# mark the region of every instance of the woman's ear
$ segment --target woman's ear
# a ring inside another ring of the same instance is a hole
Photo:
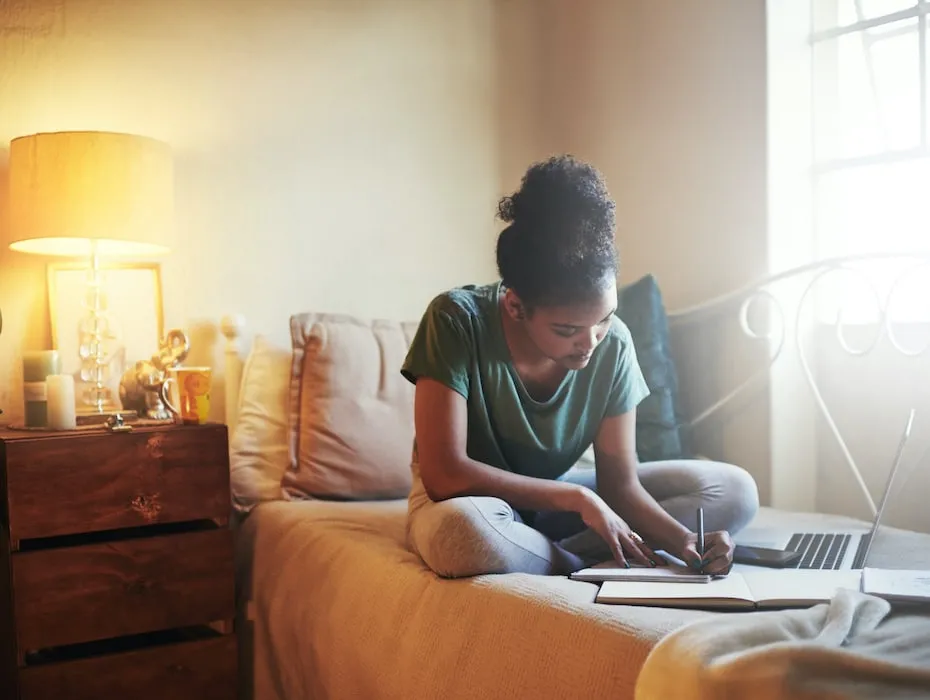
[[[504,305],[507,312],[510,317],[515,320],[524,320],[526,316],[525,308],[522,302],[512,290],[506,289],[504,296]]]

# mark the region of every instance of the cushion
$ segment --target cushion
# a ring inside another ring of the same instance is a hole
[[[288,438],[288,403],[291,361],[291,349],[276,346],[260,335],[254,338],[251,350],[244,364],[239,395],[237,424],[230,439],[230,464],[233,505],[239,512],[245,512],[261,501],[282,500],[281,482],[289,463]]]
[[[290,463],[282,482],[286,497],[294,499],[303,498],[365,500],[406,498],[411,484],[410,465],[414,434],[413,405],[414,387],[398,372],[417,327],[417,323],[361,319],[346,315],[306,313],[291,317],[292,367],[290,386]]]
[[[418,322],[370,321],[343,315],[308,313],[293,316],[290,321],[292,349],[279,348],[258,335],[243,368],[238,423],[230,441],[231,483],[235,508],[244,512],[261,501],[288,499],[376,500],[406,497],[410,484],[410,461],[413,438],[413,386],[398,372],[417,327]],[[658,284],[650,274],[619,290],[618,314],[629,327],[642,371],[652,394],[638,406],[637,437],[639,458],[644,462],[689,457],[678,402],[678,379],[670,349],[667,320]],[[581,462],[593,462],[593,450],[589,449]]]
[[[638,406],[636,436],[638,457],[643,462],[685,458],[689,457],[678,397],[678,377],[670,346],[667,316],[659,287],[654,275],[647,275],[633,283],[621,288],[618,294],[618,315],[629,328],[642,372],[651,394]]]

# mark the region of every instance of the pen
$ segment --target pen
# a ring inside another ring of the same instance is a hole
[[[703,570],[703,560],[705,552],[704,516],[702,507],[698,507],[697,512],[697,548],[702,560],[700,569]]]

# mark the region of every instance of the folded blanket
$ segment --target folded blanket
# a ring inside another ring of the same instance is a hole
[[[749,697],[753,700],[798,700],[821,699],[880,700],[930,698],[930,614],[917,612],[893,614],[887,601],[844,588],[828,603],[807,609],[724,614],[692,623],[670,634],[652,649],[643,666],[635,689],[635,700],[726,700]]]

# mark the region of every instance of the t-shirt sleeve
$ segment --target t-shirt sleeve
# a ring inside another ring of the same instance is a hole
[[[605,416],[615,416],[624,414],[636,407],[644,399],[649,396],[650,392],[638,362],[632,338],[627,334],[621,338],[621,344],[618,360],[613,379]]]
[[[410,346],[401,370],[402,375],[415,385],[418,378],[427,377],[438,381],[467,398],[469,393],[469,373],[473,344],[467,320],[462,318],[465,312],[444,297],[438,297],[431,302],[422,318]]]

